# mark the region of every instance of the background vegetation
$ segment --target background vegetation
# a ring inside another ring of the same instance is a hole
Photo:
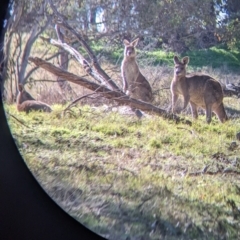
[[[103,60],[110,56],[114,58],[113,64],[119,64],[122,56],[122,41],[125,37],[129,40],[140,37],[139,49],[147,52],[144,57],[155,56],[154,64],[171,64],[171,58],[173,54],[189,54],[191,58],[191,66],[199,67],[213,65],[213,67],[233,67],[238,68],[239,64],[240,8],[237,0],[205,0],[201,1],[193,0],[182,1],[160,0],[143,1],[133,0],[129,1],[123,0],[112,0],[102,1],[98,0],[60,1],[50,1],[57,6],[57,10],[62,13],[72,27],[78,31],[83,37],[99,54],[99,58]],[[22,0],[20,1],[12,1],[9,7],[9,17],[6,23],[5,50],[5,77],[8,81],[8,87],[0,86],[6,89],[4,96],[7,101],[13,102],[16,94],[16,82],[18,81],[24,84],[30,81],[33,73],[38,69],[28,65],[28,57],[35,54],[50,61],[54,61],[67,71],[70,55],[45,44],[39,39],[40,35],[45,36],[56,37],[53,12],[49,4],[50,0],[29,1]],[[67,30],[61,29],[64,41],[72,45],[77,49],[82,48]],[[67,88],[71,93],[69,86],[62,86],[61,81],[57,81],[61,89]],[[146,65],[152,65],[151,61]]]

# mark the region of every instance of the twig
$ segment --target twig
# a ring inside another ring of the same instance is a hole
[[[104,160],[101,159],[101,163],[110,164],[116,166],[116,167],[121,169],[122,170],[129,172],[135,176],[137,176],[137,174],[133,171],[124,167],[121,166],[113,162],[111,162]]]
[[[73,105],[82,99],[86,97],[88,97],[92,95],[97,94],[97,92],[95,92],[99,89],[96,89],[94,93],[87,94],[83,96],[82,96],[79,98],[75,100],[65,109],[64,109],[63,113],[64,112],[67,110]],[[100,85],[99,87],[101,87]]]
[[[70,110],[68,109],[79,101],[83,99],[84,98],[88,97],[92,95],[97,94],[96,92],[88,94],[87,94],[76,99],[67,106],[63,111],[64,112],[68,110]]]
[[[161,88],[156,90],[157,91],[166,90],[170,90],[170,87],[165,87]]]
[[[44,79],[37,79],[31,78],[31,81],[29,81],[25,82],[27,83],[30,83],[32,81],[34,82],[53,82],[57,83],[56,80]]]
[[[77,117],[74,112],[70,109],[68,109],[68,114],[69,112],[70,116],[74,116],[76,119]],[[81,114],[81,109],[80,111],[80,116]],[[64,111],[63,111],[64,113],[66,112]]]
[[[19,123],[28,128],[31,128],[23,123],[23,122],[13,115],[7,112],[7,114],[19,122]]]
[[[181,129],[189,131],[190,133],[194,135],[202,142],[203,142],[203,139],[198,136],[194,131],[186,128],[181,127],[177,127],[177,129]]]
[[[158,193],[159,192],[155,193],[152,195],[148,197],[147,196],[144,200],[143,198],[143,201],[135,208],[139,210],[145,203],[155,197]]]
[[[138,176],[137,175],[135,172],[124,167],[119,166],[115,165],[122,170],[126,171],[134,175],[134,176]]]
[[[225,168],[227,169],[225,169],[221,171],[222,170],[212,171],[208,171],[204,172],[202,171],[192,172],[188,173],[188,176],[197,176],[205,174],[205,175],[209,175],[224,174],[233,173],[238,175],[239,173],[240,175],[240,172],[236,170]]]

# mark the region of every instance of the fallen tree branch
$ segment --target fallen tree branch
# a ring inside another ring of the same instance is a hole
[[[67,23],[66,18],[66,17],[58,12],[56,8],[53,4],[51,0],[48,0],[49,3],[54,13],[57,18],[55,21],[56,24],[71,32],[81,44],[88,54],[91,60],[91,63],[98,74],[102,77],[105,82],[106,85],[112,90],[120,91],[119,87],[116,84],[106,73],[101,67],[98,62],[96,57],[92,50],[87,43],[79,33],[78,33]]]
[[[59,48],[61,48],[63,49],[75,57],[78,62],[82,65],[86,73],[92,77],[99,83],[103,84],[107,86],[107,85],[104,79],[95,71],[92,68],[86,59],[78,52],[73,48],[66,43],[49,38],[48,38],[41,36],[40,38],[44,41],[45,41]]]
[[[24,82],[25,80],[25,83],[28,79],[33,73],[35,71],[39,68],[37,67],[32,68],[27,74],[26,74]],[[47,61],[48,61],[56,57],[59,57],[57,56],[61,53],[59,52],[55,54],[50,57],[44,59]],[[47,55],[47,54],[49,51],[49,49],[47,49],[44,54],[42,54],[41,58],[42,58]]]
[[[157,107],[149,103],[144,102],[133,98],[131,98],[121,91],[113,91],[106,87],[90,81],[87,79],[68,72],[61,69],[57,67],[52,64],[45,61],[39,58],[35,57],[35,58],[31,57],[30,56],[29,61],[33,62],[35,65],[40,67],[50,72],[55,75],[74,83],[82,86],[91,90],[95,92],[100,93],[106,98],[109,99],[114,100],[119,103],[117,104],[123,105],[127,105],[133,108],[135,108],[151,113],[156,114],[163,117],[167,119],[175,120],[177,122],[181,122],[186,124],[191,125],[191,121],[186,120],[179,117],[171,113],[169,113],[165,110]]]
[[[232,83],[233,84],[225,84],[227,85],[222,84],[223,91],[224,95],[224,97],[231,97],[236,96],[238,99],[240,96],[240,88],[239,84],[237,87],[236,85]]]

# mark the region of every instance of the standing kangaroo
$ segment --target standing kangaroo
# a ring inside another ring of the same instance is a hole
[[[151,102],[152,100],[152,89],[149,83],[140,71],[138,65],[136,61],[136,51],[135,47],[137,46],[139,39],[138,37],[137,39],[131,42],[131,44],[126,38],[123,42],[125,46],[124,53],[124,58],[121,65],[121,71],[123,82],[123,91],[128,95],[133,98],[147,102]],[[135,111],[136,115],[140,117],[138,110],[134,109],[131,109]]]
[[[52,110],[50,106],[45,103],[36,100],[25,90],[23,85],[22,84],[18,84],[18,88],[19,92],[17,98],[17,110],[20,112],[24,111],[24,112],[28,113],[31,111],[38,111],[51,112]]]
[[[186,67],[189,62],[189,57],[185,57],[180,61],[176,55],[174,58],[175,69],[174,70],[174,77],[171,84],[172,102],[172,112],[175,113],[175,105],[178,99],[179,95],[182,95],[184,99],[184,103],[183,110],[187,107],[188,103],[190,103],[193,119],[198,117],[198,106],[206,110],[206,118],[207,124],[211,122],[212,115],[212,111],[215,112],[221,122],[225,122],[228,118],[225,111],[223,104],[223,91],[221,86],[219,82],[211,77],[210,76],[201,74],[201,75],[194,74],[192,75],[186,76]]]

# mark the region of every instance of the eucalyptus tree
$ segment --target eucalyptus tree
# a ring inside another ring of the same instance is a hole
[[[11,95],[10,97],[12,101],[16,92],[17,82],[24,84],[28,78],[36,68],[32,69],[28,72],[26,72],[28,64],[28,58],[31,52],[33,44],[34,44],[40,34],[44,32],[49,25],[51,21],[50,17],[46,13],[46,2],[41,0],[35,1],[20,0],[18,1],[12,1],[10,13],[10,17],[7,21],[5,37],[4,45],[5,57],[5,79],[9,80]],[[13,89],[13,83],[15,80],[15,92]]]

